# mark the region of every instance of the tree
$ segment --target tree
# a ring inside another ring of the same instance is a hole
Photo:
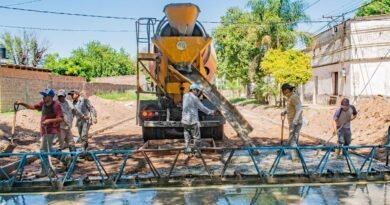
[[[261,64],[261,66],[265,73],[270,75],[275,81],[278,84],[288,83],[296,85],[303,84],[312,78],[312,73],[310,60],[311,60],[309,56],[300,51],[295,50],[291,49],[284,51],[280,49],[272,49],[268,51]]]
[[[232,80],[238,78],[247,85],[256,82],[257,88],[262,87],[266,81],[262,78],[266,77],[260,65],[260,63],[266,52],[270,49],[280,49],[285,50],[291,48],[300,40],[307,44],[311,44],[311,38],[306,33],[294,30],[299,21],[307,19],[302,1],[282,0],[251,0],[248,2],[249,12],[245,12],[237,8],[232,8],[228,10],[225,16],[221,17],[222,25],[217,28],[213,33],[219,63],[218,74],[226,76],[227,80]],[[257,95],[264,95],[257,90]],[[270,90],[268,89],[259,89],[262,90]]]
[[[44,54],[48,51],[48,45],[47,41],[39,41],[37,35],[33,33],[29,33],[24,31],[21,36],[12,36],[10,32],[6,32],[0,35],[1,42],[5,47],[7,51],[7,58],[15,64],[24,65],[38,66],[42,63]]]
[[[218,60],[218,74],[221,76],[225,76],[228,81],[231,81],[239,79],[243,82],[248,82],[248,71],[252,58],[254,58],[257,48],[255,43],[256,41],[255,29],[246,26],[239,25],[240,22],[244,23],[249,21],[249,13],[245,12],[238,8],[229,8],[225,16],[221,17],[221,21],[227,23],[224,23],[213,32],[214,41]],[[234,24],[229,22],[237,22]]]
[[[390,12],[390,0],[372,0],[364,2],[367,3],[371,3],[367,5],[359,8],[355,15],[358,16],[367,16],[374,15],[389,14]]]
[[[126,53],[124,49],[120,49],[119,52],[107,45],[104,45],[97,41],[93,41],[88,43],[83,47],[73,50],[69,58],[60,58],[58,54],[50,54],[45,57],[45,66],[53,70],[51,72],[62,75],[68,75],[84,77],[88,80],[94,77],[111,76],[126,75],[135,73],[135,68],[134,64],[130,59],[130,55]]]

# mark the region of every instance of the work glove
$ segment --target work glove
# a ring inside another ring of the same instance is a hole
[[[297,123],[299,123],[297,119],[295,119],[293,121],[293,125],[295,126],[299,124]]]

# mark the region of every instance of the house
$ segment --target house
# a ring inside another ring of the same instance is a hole
[[[316,104],[325,104],[334,103],[342,97],[348,97],[352,99],[377,95],[390,96],[390,15],[379,15],[381,16],[358,17],[345,21],[315,36],[313,46],[304,50],[308,55],[312,56],[313,77],[304,87],[303,91],[305,100],[310,101]]]

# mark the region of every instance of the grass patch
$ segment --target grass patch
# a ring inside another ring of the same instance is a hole
[[[6,112],[2,112],[1,111],[0,116],[4,117],[9,116],[13,116],[14,112],[15,111],[8,111]]]
[[[255,100],[257,99],[249,99],[242,97],[236,97],[238,98],[233,98],[229,99],[229,102],[233,103],[231,104],[245,105],[256,104],[260,104]]]
[[[105,99],[117,101],[135,101],[137,98],[135,91],[128,91],[126,92],[109,92],[97,93],[96,96]],[[157,98],[153,95],[149,94],[140,94],[140,100],[153,100]]]
[[[253,105],[251,104],[256,105],[260,105],[260,103],[258,103],[256,99],[248,99],[240,103],[242,105]]]
[[[235,98],[230,98],[229,101],[230,103],[234,104],[247,100],[246,98],[242,97],[233,97]]]

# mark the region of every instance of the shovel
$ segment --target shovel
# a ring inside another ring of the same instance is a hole
[[[11,134],[11,144],[14,145],[15,130],[16,124],[16,120],[17,112],[19,108],[19,104],[15,103],[14,104],[14,115],[12,127]]]
[[[286,116],[285,114],[281,114],[282,125],[281,126],[281,135],[280,146],[283,146],[284,130],[284,124]],[[282,154],[284,155],[285,154],[284,150]],[[279,154],[279,149],[277,153]]]
[[[281,116],[282,123],[281,130],[281,138],[280,145],[283,146],[284,131],[284,125],[285,117],[286,117],[283,113]]]
[[[336,134],[332,134],[332,136],[325,142],[324,146],[328,146],[331,139],[332,141],[333,137],[335,137],[340,130],[342,129],[345,124],[344,123],[341,127],[336,130]],[[319,154],[321,149],[317,149],[317,151],[316,155],[318,156]]]

